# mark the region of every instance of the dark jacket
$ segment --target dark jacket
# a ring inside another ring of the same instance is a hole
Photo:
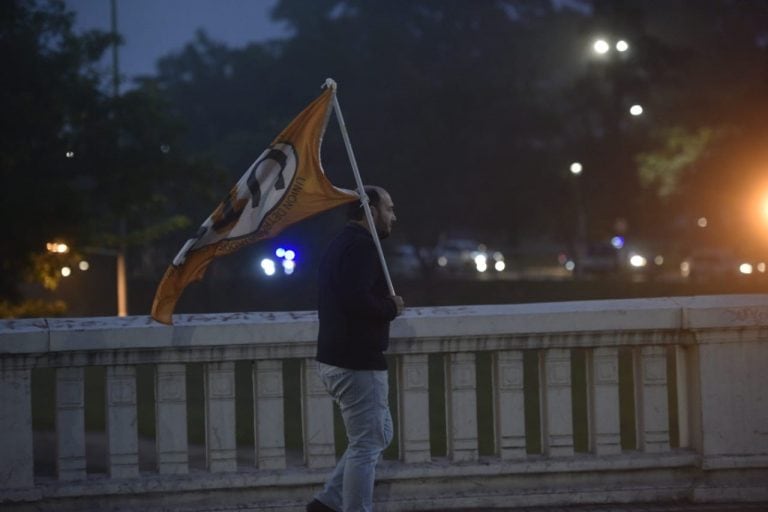
[[[388,288],[372,236],[365,228],[351,222],[329,245],[320,263],[318,284],[319,292],[318,314],[320,323],[318,339],[317,360],[330,365],[357,370],[387,370],[387,365],[383,353],[389,346],[389,324],[397,315],[396,305],[389,297]]]

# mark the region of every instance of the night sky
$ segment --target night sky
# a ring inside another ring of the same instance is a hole
[[[119,54],[120,72],[129,79],[142,74],[152,74],[155,70],[155,63],[159,57],[178,50],[193,39],[196,31],[201,28],[214,40],[222,42],[230,46],[242,46],[252,41],[263,41],[287,35],[287,28],[271,21],[269,13],[277,0],[117,0],[118,18],[118,31],[123,35],[124,41]],[[76,13],[75,30],[79,31],[91,29],[110,30],[110,0],[65,0],[66,7]],[[111,55],[108,51],[104,59],[111,63]]]

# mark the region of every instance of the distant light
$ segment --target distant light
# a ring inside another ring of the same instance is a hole
[[[564,267],[565,265],[566,270],[571,271],[573,271],[575,268],[575,262],[571,260],[569,260],[565,263]]]
[[[663,265],[664,261],[664,257],[661,255],[657,255],[654,259],[654,263],[658,266],[659,266]]]
[[[640,116],[643,112],[644,111],[642,106],[638,104],[637,104],[630,106],[630,114],[634,116]]]
[[[437,261],[437,262],[440,267],[446,267],[448,262],[446,257],[444,256],[440,256]]]
[[[290,275],[295,271],[296,265],[294,261],[285,259],[282,263],[282,264],[285,274]]]
[[[706,228],[708,224],[708,219],[705,217],[700,217],[697,221],[698,226],[702,228]]]
[[[265,275],[270,276],[274,275],[276,272],[276,266],[274,261],[267,258],[262,259],[260,264],[263,271]]]
[[[615,47],[617,51],[622,52],[626,52],[629,48],[629,44],[624,40],[620,40],[616,43]]]
[[[162,144],[160,147],[161,152],[165,154],[168,154],[170,151],[170,146],[167,144]]]
[[[638,268],[644,267],[648,264],[646,258],[641,255],[636,254],[631,256],[629,261],[631,266]]]
[[[496,261],[494,265],[495,270],[499,272],[501,272],[505,270],[506,266],[504,261]]]
[[[593,44],[593,50],[598,54],[602,55],[610,51],[610,46],[606,40],[602,39],[597,39]]]
[[[69,252],[69,248],[66,243],[56,242],[50,242],[46,244],[46,249],[50,252],[62,254]]]
[[[623,237],[619,236],[614,236],[611,240],[611,244],[616,250],[623,248],[624,246],[625,241]]]
[[[579,174],[583,171],[583,167],[581,163],[579,162],[573,162],[570,166],[570,172],[575,175]]]
[[[285,249],[281,247],[282,248],[278,248],[275,252],[275,255],[279,258],[284,258],[286,253]]]
[[[751,264],[747,263],[742,263],[739,267],[740,274],[741,273],[746,275],[754,273],[753,272],[753,267]]]
[[[67,151],[65,154],[66,158],[70,159],[73,158],[74,158],[75,154],[73,151]]]
[[[61,274],[63,277],[67,277],[71,275],[71,268],[67,266],[65,266],[61,268]]]
[[[680,265],[680,269],[682,277],[688,277],[690,274],[690,263],[687,261],[682,261]]]
[[[504,257],[502,253],[498,251],[495,251],[493,255],[493,259],[498,262],[499,261],[503,261],[504,259]]]
[[[285,251],[285,255],[284,256],[286,260],[292,261],[294,260],[296,255],[294,251],[289,249]]]
[[[763,273],[767,272],[766,271],[766,264],[765,262],[761,262],[757,264],[757,268],[758,272]]]
[[[83,260],[79,262],[78,266],[81,271],[85,271],[89,270],[90,266],[89,267],[89,262],[85,260]]]
[[[474,259],[475,265],[478,272],[485,272],[488,268],[487,262],[487,258],[485,254],[477,254]]]

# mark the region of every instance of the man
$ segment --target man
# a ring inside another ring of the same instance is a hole
[[[371,511],[376,462],[392,440],[393,428],[388,405],[387,364],[383,353],[388,347],[390,322],[404,310],[403,298],[389,294],[380,260],[372,237],[387,238],[396,219],[392,198],[383,188],[370,186],[364,190],[369,199],[374,228],[368,225],[361,202],[352,203],[348,210],[349,223],[326,250],[319,267],[319,329],[317,355],[318,372],[328,392],[339,405],[347,434],[348,447],[322,490],[306,508],[307,512],[352,512]]]

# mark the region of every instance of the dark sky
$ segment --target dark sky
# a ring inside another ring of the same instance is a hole
[[[156,60],[167,53],[178,50],[193,38],[196,30],[201,27],[214,40],[222,42],[230,46],[242,46],[252,41],[262,41],[287,35],[287,28],[271,21],[268,14],[278,0],[117,0],[118,30],[124,37],[125,44],[120,47],[119,60],[121,73],[129,79],[137,75],[153,73]],[[66,6],[77,14],[75,30],[100,29],[107,31],[111,28],[110,0],[65,0]]]

